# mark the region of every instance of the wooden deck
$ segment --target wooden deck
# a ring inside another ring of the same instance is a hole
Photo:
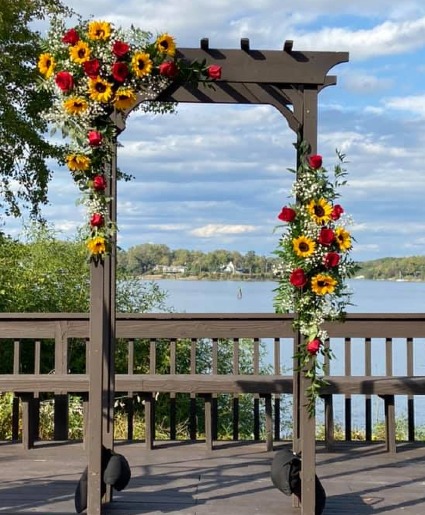
[[[151,451],[146,451],[140,443],[117,445],[117,451],[125,455],[132,468],[132,480],[124,491],[114,493],[114,502],[104,507],[104,513],[114,515],[159,514],[207,515],[291,515],[300,514],[300,510],[292,507],[291,499],[274,488],[270,479],[270,465],[274,452],[264,452],[264,443],[239,444],[220,442],[212,452],[207,451],[204,444],[164,442]],[[328,498],[324,515],[410,514],[415,515],[425,513],[425,449],[423,445],[399,444],[397,455],[386,454],[382,444],[369,445],[344,443],[337,446],[335,452],[327,453],[319,443],[317,455],[317,472],[326,490]],[[86,454],[81,443],[49,443],[37,443],[34,449],[25,451],[20,444],[0,443],[0,514],[31,514],[36,513],[65,515],[75,513],[73,500],[76,484],[86,463]]]

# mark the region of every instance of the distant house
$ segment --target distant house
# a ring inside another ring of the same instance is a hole
[[[242,272],[241,270],[237,269],[234,265],[232,261],[231,261],[226,265],[222,265],[224,266],[220,267],[220,272],[222,273],[237,274],[241,274]]]
[[[186,267],[184,266],[174,266],[160,265],[156,265],[153,270],[155,272],[165,274],[182,274],[186,273]]]

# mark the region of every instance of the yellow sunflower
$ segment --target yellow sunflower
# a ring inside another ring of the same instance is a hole
[[[112,84],[105,80],[100,77],[95,78],[97,79],[89,79],[89,94],[91,99],[97,102],[103,103],[107,103],[111,98],[113,94],[112,88]]]
[[[293,240],[293,249],[297,256],[302,257],[307,257],[314,253],[316,245],[312,239],[302,236],[301,236]]]
[[[38,64],[38,68],[41,74],[45,76],[45,78],[49,78],[53,73],[56,65],[55,61],[52,55],[48,53],[42,53],[39,58]]]
[[[70,154],[66,156],[66,161],[68,168],[72,171],[87,171],[90,167],[91,162],[89,157],[81,154]]]
[[[335,237],[340,250],[343,251],[348,251],[351,247],[351,237],[350,233],[343,228],[340,227],[335,230]]]
[[[337,284],[337,280],[329,275],[325,274],[318,274],[311,279],[311,285],[312,291],[318,295],[324,295],[333,293]]]
[[[322,224],[327,223],[331,219],[332,207],[325,199],[321,198],[318,200],[314,200],[316,199],[311,200],[307,207],[308,211],[314,220],[318,224]]]
[[[91,254],[95,255],[104,254],[106,251],[106,241],[104,237],[100,236],[97,236],[90,239],[86,242],[86,245]]]
[[[176,50],[176,46],[174,38],[167,33],[165,33],[157,37],[156,44],[155,42],[156,47],[160,53],[164,53],[172,58],[175,54]]]
[[[115,94],[115,97],[113,102],[115,107],[119,110],[124,110],[128,109],[135,103],[136,99],[136,94],[132,88],[118,88]]]
[[[150,58],[149,54],[142,52],[138,52],[133,55],[132,61],[132,67],[134,72],[137,77],[142,77],[151,73],[153,65],[153,63]]]
[[[93,21],[89,23],[88,30],[88,35],[89,39],[94,40],[108,40],[111,35],[111,24],[107,22],[101,21]]]
[[[85,62],[90,60],[91,51],[87,43],[81,40],[80,40],[73,46],[69,46],[69,53],[71,60],[78,64],[82,64]]]
[[[87,102],[84,98],[78,97],[71,97],[63,102],[63,106],[65,110],[68,114],[74,115],[78,115],[84,113],[86,110],[88,106]]]

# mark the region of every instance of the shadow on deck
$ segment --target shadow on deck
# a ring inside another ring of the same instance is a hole
[[[253,514],[272,515],[300,514],[300,510],[292,507],[292,501],[273,487],[270,478],[270,465],[274,453],[264,451],[263,443],[218,443],[213,452],[208,452],[203,443],[158,443],[153,451],[146,451],[140,443],[118,444],[116,449],[127,457],[132,469],[132,479],[126,490],[114,493],[114,502],[104,506],[103,513],[114,515],[158,514],[207,515],[249,515]],[[326,452],[320,443],[317,450],[317,472],[326,490],[328,499],[324,515],[410,514],[415,515],[425,513],[425,461],[423,445],[399,444],[397,455],[386,454],[380,444],[371,445],[342,443],[331,453]],[[36,513],[65,515],[74,513],[74,493],[77,481],[86,463],[86,455],[81,443],[49,443],[38,443],[34,449],[25,452],[19,444],[0,443],[0,514],[31,514]],[[274,446],[279,449],[284,444]]]

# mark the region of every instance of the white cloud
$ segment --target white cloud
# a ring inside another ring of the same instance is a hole
[[[413,95],[402,97],[396,97],[390,98],[384,101],[385,107],[388,108],[408,113],[409,116],[413,115],[413,116],[421,119],[425,119],[425,94],[419,94],[417,95]]]
[[[208,224],[208,225],[194,229],[190,233],[195,236],[203,238],[213,238],[218,236],[227,235],[234,235],[246,233],[255,231],[257,229],[251,225],[228,225],[212,224]]]
[[[295,36],[297,43],[297,48],[342,51],[349,51],[351,60],[373,58],[380,56],[399,54],[419,49],[425,45],[425,17],[399,22],[387,21],[370,29],[353,29],[338,27],[326,27],[318,31],[299,34]]]

